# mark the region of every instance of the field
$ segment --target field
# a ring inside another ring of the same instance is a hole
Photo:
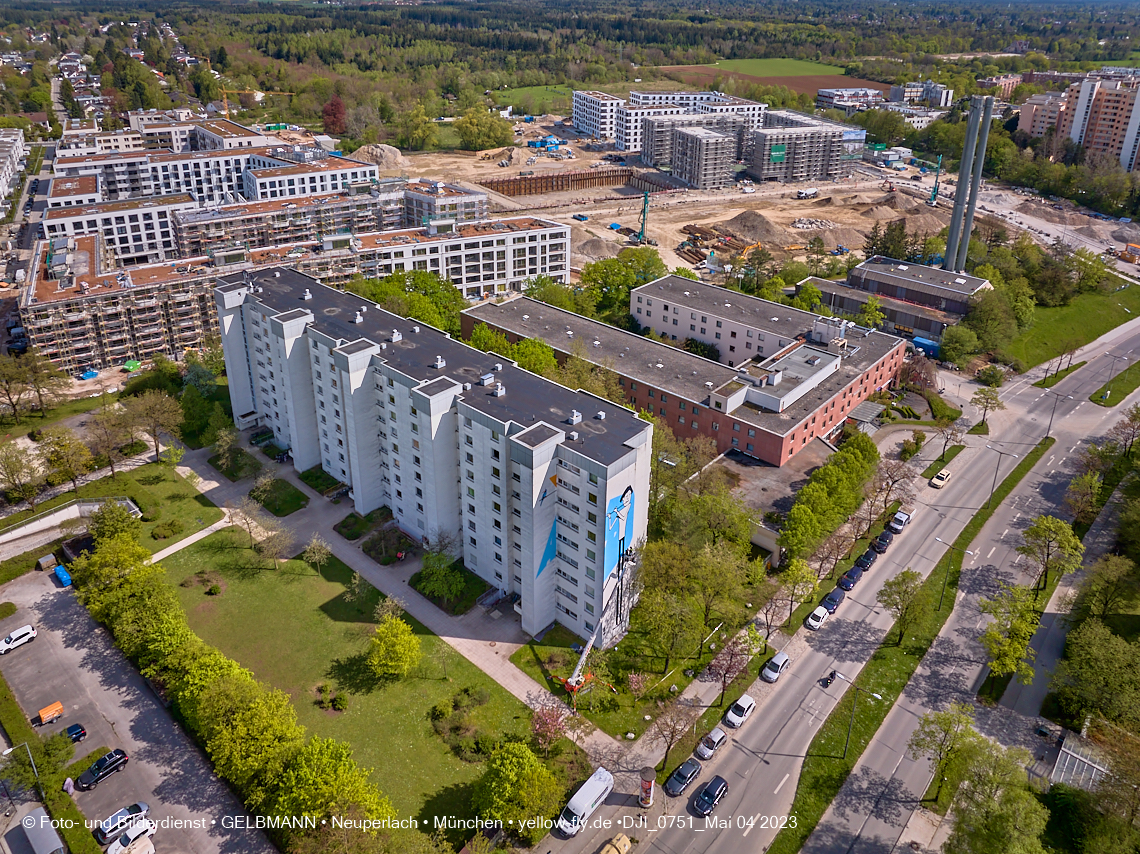
[[[402,816],[419,817],[439,815],[470,816],[469,786],[482,770],[481,764],[462,762],[434,732],[429,717],[430,708],[468,686],[489,691],[489,701],[474,711],[475,722],[490,732],[527,732],[530,716],[525,707],[437,637],[413,621],[413,627],[422,642],[423,660],[406,680],[379,685],[364,665],[378,592],[370,588],[362,600],[350,602],[346,595],[353,571],[333,557],[319,575],[301,560],[284,561],[279,571],[271,570],[246,547],[246,533],[233,528],[214,534],[163,561],[169,583],[174,585],[194,632],[251,670],[257,678],[288,693],[310,734],[341,739],[352,745],[357,762],[374,771],[374,779]],[[348,710],[338,713],[318,708],[316,687],[323,683],[349,698]],[[207,596],[204,590],[214,582],[223,588],[219,595]],[[209,577],[194,578],[204,568]]]
[[[1074,346],[1082,346],[1140,314],[1140,287],[1129,286],[1121,290],[1110,293],[1087,293],[1076,296],[1067,306],[1053,307],[1038,307],[1035,312],[1033,325],[1009,344],[1005,352],[1018,359],[1028,368],[1054,358]]]
[[[571,90],[567,87],[559,86],[534,86],[497,91],[494,95],[497,102],[503,106],[514,105],[516,115],[520,113],[540,115],[554,112],[569,115],[572,96]]]
[[[713,67],[751,76],[760,77],[793,77],[826,75],[830,76],[843,75],[843,69],[840,67],[802,60],[783,58],[723,60],[715,63]]]
[[[797,93],[815,94],[819,88],[835,88],[864,87],[877,89],[886,93],[889,89],[889,84],[844,76],[840,68],[807,61],[791,59],[748,59],[744,60],[723,60],[714,65],[671,66],[660,69],[693,85],[706,87],[712,84],[716,79],[731,76],[745,82],[769,86],[783,86]]]

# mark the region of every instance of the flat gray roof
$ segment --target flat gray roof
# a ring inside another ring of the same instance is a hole
[[[967,297],[991,286],[988,280],[962,273],[947,271],[940,268],[896,260],[883,256],[874,256],[855,267],[849,274],[849,280],[863,277],[936,295],[944,295],[947,291],[957,295]]]
[[[823,295],[835,294],[859,300],[864,303],[871,296],[877,296],[884,306],[913,315],[949,325],[955,324],[963,318],[962,314],[944,311],[927,306],[878,293],[874,293],[852,286],[843,281],[825,280],[814,277],[810,277],[799,284],[809,282],[818,288]]]
[[[422,322],[392,314],[356,294],[337,290],[289,268],[274,267],[217,278],[217,290],[228,293],[251,284],[257,288],[249,297],[281,315],[301,308],[313,312],[312,328],[346,345],[364,339],[387,347],[373,358],[418,381],[432,381],[444,376],[473,386],[459,395],[465,403],[503,423],[513,422],[525,429],[541,422],[558,425],[566,423],[575,409],[583,414],[583,420],[572,428],[580,435],[577,440],[566,439],[565,444],[588,458],[609,466],[629,453],[631,444],[649,425],[629,409],[580,390],[571,390],[524,370],[498,354],[483,353]],[[496,397],[494,385],[478,385],[480,377],[491,372],[507,393]],[[359,324],[353,321],[363,305],[368,305]],[[434,368],[436,357],[442,355],[446,367]],[[403,340],[391,342],[393,329],[399,332]],[[606,419],[595,418],[597,412],[605,412]],[[307,288],[312,299],[301,298]]]

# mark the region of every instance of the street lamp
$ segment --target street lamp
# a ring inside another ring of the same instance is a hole
[[[1020,456],[1017,454],[1003,451],[987,444],[986,448],[994,451],[999,455],[995,469],[995,473],[991,491],[986,503],[986,509],[990,507],[994,493],[996,489],[996,484],[1002,456],[1013,456],[1016,460]]]
[[[1110,367],[1110,376],[1102,399],[1107,400],[1111,393],[1111,384],[1115,378],[1114,373],[1116,360],[1122,360],[1127,362],[1129,356],[1125,355],[1119,355],[1106,351],[1105,354],[1113,360]]]
[[[855,714],[855,707],[859,692],[865,693],[878,700],[883,700],[881,695],[859,687],[851,679],[836,671],[836,677],[849,683],[856,693],[853,700],[848,732],[842,759],[846,758],[852,733]]]
[[[28,744],[29,743],[25,742],[20,745],[13,746],[3,751],[0,755],[7,756],[22,746],[26,749],[38,787],[40,782],[37,769]]]
[[[1072,395],[1063,395],[1060,393],[1049,390],[1045,393],[1054,396],[1054,402],[1051,413],[1047,430],[1047,439],[1051,434],[1051,427],[1056,409],[1060,399],[1073,399]]]
[[[976,556],[976,552],[970,551],[945,542],[940,537],[935,537],[936,541],[945,545],[950,549],[956,550],[972,557]],[[947,586],[949,572],[950,570],[949,563],[947,563],[941,594],[937,610],[941,610],[944,596]]]

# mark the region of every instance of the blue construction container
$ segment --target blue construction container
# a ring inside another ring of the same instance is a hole
[[[940,347],[939,343],[932,340],[920,337],[916,337],[911,340],[915,348],[922,351],[931,358],[938,358]]]
[[[72,579],[66,568],[62,565],[57,565],[54,570],[55,575],[62,587],[69,587],[72,583]]]

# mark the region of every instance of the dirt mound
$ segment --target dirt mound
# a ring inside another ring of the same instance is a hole
[[[941,216],[928,210],[925,212],[908,215],[906,219],[908,231],[912,233],[935,235],[949,223],[949,215]]]
[[[862,212],[860,215],[865,218],[878,221],[891,221],[904,218],[902,212],[888,205],[875,205]]]
[[[848,249],[855,249],[860,250],[865,240],[865,234],[853,228],[845,227],[839,227],[832,229],[822,229],[809,232],[804,235],[809,240],[816,237],[821,239],[825,248],[829,251],[840,245],[844,246]]]
[[[572,255],[577,256],[575,260],[579,263],[587,263],[616,257],[622,249],[621,244],[595,237],[591,237],[572,246]]]
[[[797,234],[797,239],[793,241],[789,232],[785,229],[777,225],[763,215],[752,210],[747,210],[720,224],[740,237],[750,242],[758,242],[766,246],[781,247],[787,243],[802,242]]]
[[[1050,222],[1058,224],[1069,224],[1071,220],[1069,214],[1062,210],[1057,210],[1045,204],[1027,201],[1019,205],[1016,210],[1027,215]]]
[[[1134,223],[1128,223],[1115,230],[1111,234],[1112,238],[1123,244],[1132,243],[1140,243],[1140,224]]]
[[[353,158],[377,165],[380,172],[391,172],[406,169],[409,165],[409,161],[401,155],[398,149],[392,146],[384,144],[370,144],[361,147],[352,154]]]
[[[1090,225],[1087,225],[1076,228],[1075,231],[1079,234],[1083,236],[1098,240],[1103,238],[1101,232],[1096,228]]]
[[[494,162],[500,162],[507,159],[509,165],[513,166],[521,164],[525,161],[526,157],[524,150],[513,146],[504,149],[493,156]]]
[[[837,203],[834,197],[825,197],[811,202],[811,206],[816,207],[828,207],[833,206]]]

